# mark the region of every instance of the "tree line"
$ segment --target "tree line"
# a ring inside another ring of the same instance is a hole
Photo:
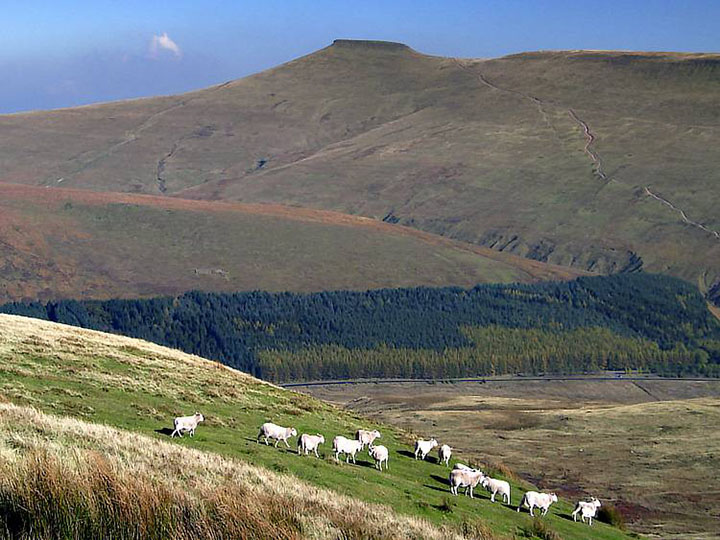
[[[566,282],[479,285],[469,290],[455,287],[386,289],[360,292],[344,291],[305,294],[261,292],[225,293],[189,292],[180,296],[143,299],[96,301],[65,300],[46,303],[11,303],[0,307],[0,312],[18,314],[145,339],[219,361],[265,379],[277,381],[358,377],[455,377],[515,373],[573,373],[599,369],[644,369],[666,375],[700,374],[720,377],[720,325],[708,310],[703,296],[689,283],[666,276],[640,273],[580,278]]]

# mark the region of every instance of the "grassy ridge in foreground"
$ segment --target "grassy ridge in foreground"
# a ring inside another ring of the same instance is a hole
[[[319,487],[328,488],[365,502],[390,504],[400,514],[423,518],[437,525],[456,526],[482,518],[495,534],[508,536],[531,524],[529,516],[499,504],[491,504],[483,492],[476,501],[462,497],[452,498],[449,512],[442,510],[449,493],[446,482],[447,469],[432,462],[418,462],[407,456],[411,441],[403,432],[367,421],[312,398],[277,388],[215,363],[149,343],[26,318],[0,315],[0,396],[17,404],[31,405],[44,412],[74,416],[89,422],[97,422],[166,440],[157,430],[167,427],[174,416],[199,410],[206,414],[207,422],[201,425],[195,437],[173,441],[173,448],[188,447],[263,466],[277,472],[288,473]],[[357,466],[339,465],[328,459],[300,458],[291,451],[258,445],[255,441],[258,425],[267,420],[294,426],[301,432],[323,432],[329,439],[336,434],[350,435],[359,427],[378,427],[383,433],[383,442],[390,450],[390,472],[382,474],[372,468],[366,455],[360,456]],[[562,500],[545,520],[566,540],[606,539],[611,540],[627,538],[624,533],[602,524],[589,528],[568,520],[571,504]],[[513,505],[519,502],[522,488],[513,481]],[[164,474],[163,467],[156,467],[157,474]],[[22,447],[11,452],[22,453]],[[490,462],[494,456],[484,456]]]
[[[267,469],[106,426],[41,413],[31,408],[0,403],[0,532],[7,538],[96,538],[189,539],[248,538],[278,539],[356,537],[366,534],[374,538],[460,538],[454,530],[434,526],[423,520],[396,514],[388,507],[363,503]]]

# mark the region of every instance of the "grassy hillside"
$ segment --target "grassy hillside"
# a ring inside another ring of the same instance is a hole
[[[144,196],[59,189],[48,189],[0,183],[0,302],[23,299],[94,298],[130,297],[176,294],[192,289],[231,291],[256,289],[306,291],[453,284],[467,286],[490,281],[528,281],[574,277],[578,272],[496,252],[405,227],[400,227],[348,215],[274,205],[227,204]]]
[[[3,405],[3,428],[0,432],[0,462],[11,471],[38,447],[47,449],[51,457],[74,454],[80,469],[92,450],[109,456],[113,469],[128,470],[138,457],[138,483],[150,476],[169,483],[192,499],[202,495],[205,476],[214,477],[213,484],[231,489],[237,481],[241,489],[257,492],[257,478],[276,478],[273,472],[291,475],[320,488],[328,488],[359,501],[391,505],[397,516],[383,509],[372,526],[379,538],[397,535],[396,526],[406,515],[459,531],[463,522],[477,524],[479,518],[496,536],[508,536],[532,525],[528,515],[489,501],[485,493],[475,500],[459,497],[447,501],[446,468],[431,461],[417,462],[409,456],[411,436],[388,426],[375,424],[312,398],[274,387],[215,363],[142,341],[13,316],[0,315],[0,396],[16,405],[31,406],[44,413],[75,417],[78,421],[54,421],[49,417]],[[292,452],[256,444],[257,427],[266,420],[296,427],[299,431],[322,432],[329,438],[337,434],[351,434],[359,427],[379,427],[391,452],[389,473],[378,473],[362,455],[357,466],[335,464],[331,459],[300,458]],[[284,482],[269,491],[270,504],[292,503],[290,518],[307,522],[312,532],[322,521],[330,522],[321,537],[334,537],[337,530],[349,530],[348,537],[360,536],[338,518],[344,508],[354,508],[350,519],[361,523],[373,510],[343,498],[329,502],[327,491],[312,492],[318,506],[297,501],[303,488],[292,489]],[[566,540],[621,539],[629,536],[602,523],[591,529],[569,520],[570,502],[563,501],[553,507],[545,522]],[[166,434],[173,416],[199,410],[208,417],[194,438],[168,439]],[[442,536],[429,525],[414,523],[418,536]],[[514,480],[513,504],[518,504],[522,490]],[[202,467],[185,469],[185,463],[196,461]],[[173,480],[166,473],[179,470],[184,472]],[[127,430],[127,434],[117,435],[111,428]],[[181,448],[205,454],[177,452]],[[81,423],[104,423],[108,428]],[[487,455],[483,457],[491,463],[495,456]],[[269,472],[247,464],[265,467]]]
[[[683,277],[713,296],[720,291],[720,223],[717,212],[718,130],[720,55],[700,54],[565,51],[529,53],[489,60],[464,60],[426,56],[399,44],[340,41],[318,52],[251,77],[183,95],[0,117],[0,182],[173,195],[181,197],[279,203],[339,211],[405,225],[520,256],[600,272],[627,271],[642,268]]]

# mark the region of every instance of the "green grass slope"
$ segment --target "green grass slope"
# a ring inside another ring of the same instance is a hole
[[[340,41],[318,52],[251,77],[183,95],[0,117],[0,182],[163,194],[194,198],[283,203],[332,210],[394,222],[533,259],[602,272],[644,269],[672,274],[693,281],[712,296],[720,290],[720,223],[717,212],[718,130],[720,55],[700,54],[565,51],[529,53],[489,60],[464,60],[426,56],[399,44]]]
[[[309,291],[451,284],[470,286],[482,282],[575,278],[578,272],[457,242],[420,231],[326,211],[316,211],[272,205],[226,204],[165,198],[0,184],[0,302],[21,299],[95,298],[130,297],[176,294],[193,289],[228,292],[242,290]]]
[[[483,492],[474,501],[464,497],[450,498],[446,482],[447,469],[431,461],[417,462],[411,456],[411,436],[384,425],[377,425],[312,398],[277,388],[212,362],[141,341],[3,314],[0,318],[0,394],[3,400],[19,405],[30,405],[42,412],[71,416],[86,422],[99,423],[170,443],[176,447],[203,451],[297,477],[306,482],[365,502],[391,505],[396,514],[425,519],[436,526],[460,527],[463,522],[482,520],[498,537],[513,535],[532,523],[528,515],[499,504],[491,504]],[[366,454],[360,455],[357,466],[335,463],[328,457],[330,441],[335,434],[350,435],[360,427],[378,427],[383,433],[383,442],[390,450],[390,471],[381,473],[373,469]],[[266,420],[296,427],[299,432],[320,432],[326,434],[325,459],[299,457],[291,450],[256,444],[257,427]],[[599,523],[590,528],[569,519],[570,502],[560,501],[544,521],[566,540],[620,539],[629,537],[624,532]],[[204,412],[208,421],[200,426],[195,437],[170,440],[161,430],[168,428],[174,416],[198,410]],[[7,454],[15,457],[29,446],[19,434],[9,449],[5,443],[0,458]],[[69,438],[43,435],[47,430],[37,429],[40,439],[54,449]],[[176,466],[174,451],[161,451],[149,443],[147,451],[163,454]],[[523,490],[513,481],[513,504],[517,504]],[[191,481],[180,479],[179,486]],[[162,466],[155,471],[162,476]],[[490,462],[494,456],[483,456]]]

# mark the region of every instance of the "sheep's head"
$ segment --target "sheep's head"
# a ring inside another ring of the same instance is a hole
[[[321,434],[317,434],[317,435],[319,438],[319,442],[320,444],[324,444],[325,443],[325,439],[323,435]]]
[[[290,435],[291,436],[297,436],[297,432],[295,428],[291,428]]]
[[[558,500],[558,498],[556,494],[555,493],[551,493],[550,496],[550,500],[553,502],[557,502]]]
[[[373,430],[372,435],[376,438],[381,438],[381,435],[379,431],[377,430]]]
[[[437,440],[433,438],[433,439],[430,440],[431,446],[431,447],[435,448],[434,447],[438,446],[438,444]]]
[[[484,476],[482,473],[480,473],[482,477],[480,481],[482,487],[487,488],[489,482],[489,478]]]
[[[593,505],[597,508],[601,508],[601,504],[600,500],[594,497],[593,497],[591,501]]]
[[[201,413],[197,412],[196,412],[194,416],[195,416],[198,422],[204,421],[205,419],[203,415]]]

